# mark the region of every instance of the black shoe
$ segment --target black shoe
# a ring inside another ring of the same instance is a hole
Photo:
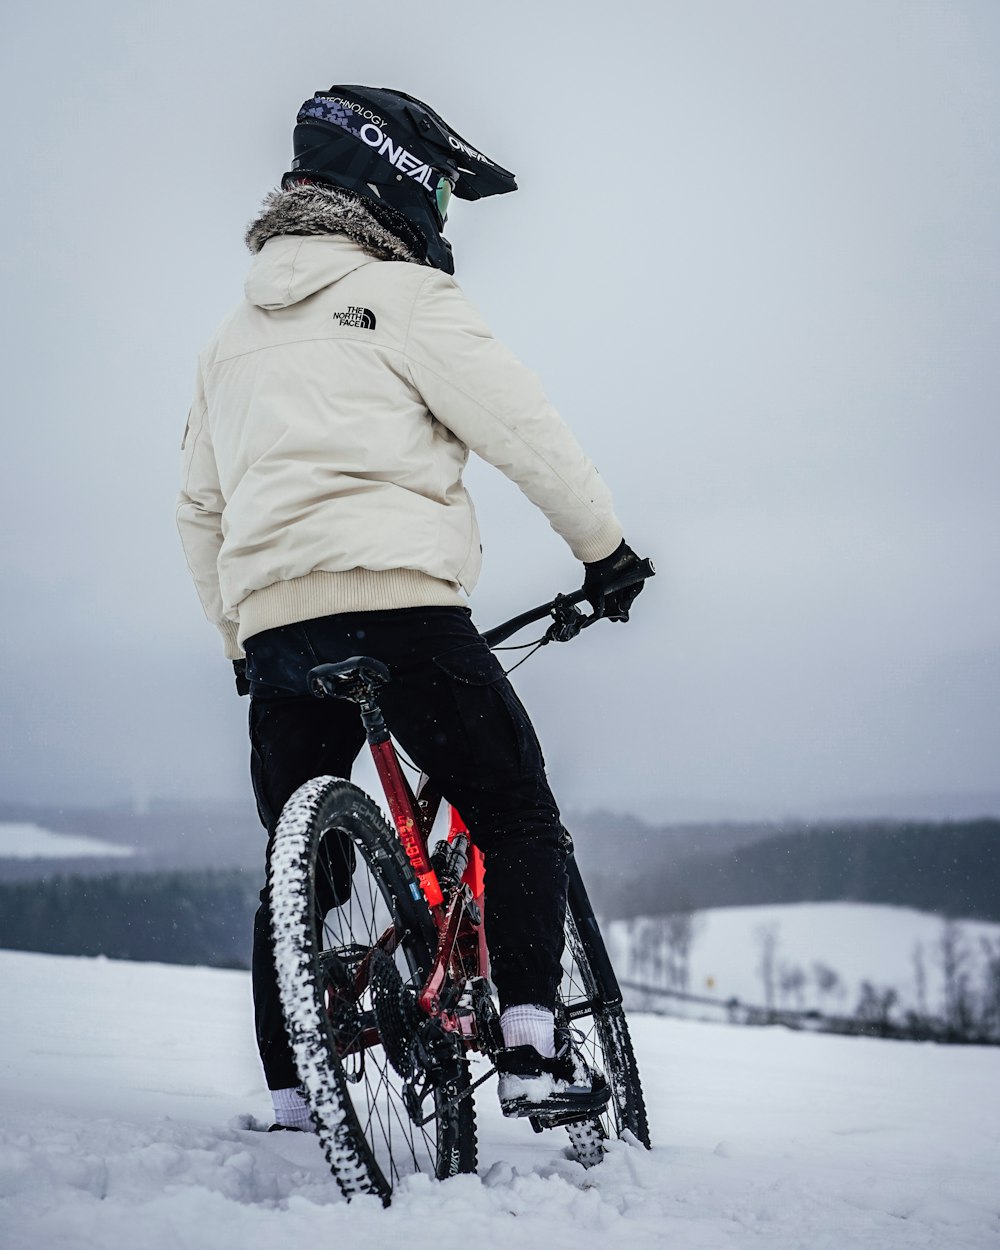
[[[571,1038],[568,1030],[556,1029],[556,1057],[545,1058],[529,1044],[501,1050],[495,1063],[500,1077],[498,1089],[502,1112],[507,1117],[532,1117],[547,1125],[589,1118],[603,1110],[610,1099],[610,1091],[604,1076],[591,1070]]]
[[[309,1131],[304,1129],[292,1126],[274,1123],[267,1130],[268,1133],[280,1131],[298,1132],[299,1133]]]

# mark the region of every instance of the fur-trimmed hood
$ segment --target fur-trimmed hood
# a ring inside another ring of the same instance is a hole
[[[362,198],[336,189],[311,185],[302,185],[268,194],[261,213],[247,231],[246,240],[255,257],[245,284],[245,294],[252,304],[271,310],[287,307],[300,301],[373,261],[420,262],[405,242],[374,215]]]
[[[260,212],[247,229],[244,241],[255,256],[268,240],[279,235],[306,236],[341,234],[350,238],[376,259],[422,263],[424,249],[406,220],[386,206],[370,204],[361,197],[336,188],[315,184],[302,184],[270,192],[265,198]]]

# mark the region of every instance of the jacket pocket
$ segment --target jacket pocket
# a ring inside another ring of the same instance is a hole
[[[485,686],[497,681],[506,681],[505,672],[494,654],[486,647],[485,643],[472,643],[435,657],[434,663],[451,677],[464,684],[475,686]]]
[[[263,631],[245,640],[247,671],[254,699],[295,697],[309,695],[306,679],[309,670],[320,662],[302,622]]]

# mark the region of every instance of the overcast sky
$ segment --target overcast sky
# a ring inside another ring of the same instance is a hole
[[[998,419],[1000,5],[984,2],[754,0],[461,4],[219,3],[96,3],[7,6],[0,22],[3,147],[3,382],[7,432],[0,479],[4,553],[1,797],[42,802],[228,796],[246,793],[245,702],[237,700],[215,631],[203,619],[173,528],[180,442],[199,348],[243,291],[245,224],[289,163],[291,130],[300,101],[337,81],[397,87],[424,98],[472,142],[519,175],[519,194],[454,208],[450,228],[460,281],[496,331],[534,369],[613,489],[629,541],[661,570],[626,626],[600,626],[569,648],[548,648],[518,672],[518,687],[536,720],[564,807],[616,806],[655,819],[929,810],[927,795],[966,812],[1000,793],[1000,423]],[[544,520],[497,471],[478,464],[468,473],[484,532],[487,565],[472,607],[482,627],[580,582],[581,570]]]

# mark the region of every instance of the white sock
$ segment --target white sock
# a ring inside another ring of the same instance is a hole
[[[308,1131],[316,1131],[310,1118],[308,1105],[300,1087],[270,1090],[276,1122],[282,1126]]]
[[[502,1013],[500,1022],[505,1046],[532,1045],[542,1057],[551,1058],[555,1056],[554,1037],[554,1012],[530,1004],[507,1007]]]

